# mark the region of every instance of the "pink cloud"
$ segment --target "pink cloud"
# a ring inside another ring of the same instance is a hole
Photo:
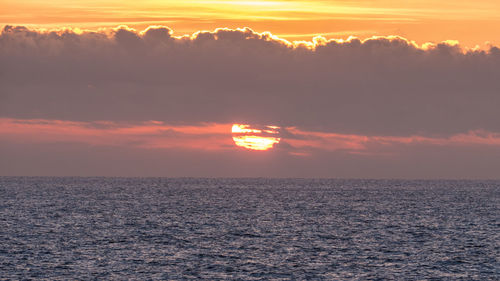
[[[482,130],[478,130],[446,137],[429,137],[416,135],[408,136],[372,136],[348,134],[342,134],[323,132],[306,131],[291,127],[286,130],[292,135],[285,140],[295,151],[292,152],[293,155],[309,155],[306,151],[312,149],[332,151],[341,150],[348,151],[351,153],[361,155],[373,155],[385,153],[393,147],[403,145],[411,145],[416,146],[420,145],[443,146],[500,146],[500,133],[493,133]]]
[[[151,149],[161,149],[176,148],[200,150],[215,150],[234,149],[234,145],[231,136],[231,124],[206,123],[195,125],[169,125],[159,121],[154,121],[130,123],[121,123],[108,121],[86,122],[35,119],[29,120],[0,118],[0,139],[21,143],[31,142],[38,143],[56,143],[61,142],[82,143],[94,146],[115,146]],[[372,136],[312,131],[302,130],[295,127],[286,128],[282,138],[287,145],[280,147],[291,155],[302,156],[309,155],[312,150],[335,151],[341,150],[360,155],[370,155],[384,153],[402,145],[409,146],[427,145],[436,146],[500,146],[500,133],[494,133],[480,130],[444,137],[429,137],[416,135],[408,136]]]
[[[145,148],[181,148],[210,150],[223,149],[232,144],[230,133],[231,124],[216,124],[210,123],[197,125],[177,126],[167,125],[161,122],[154,121],[131,124],[117,123],[108,121],[92,122],[82,122],[55,120],[23,120],[3,118],[0,121],[0,132],[1,138],[19,142],[75,142],[98,146],[127,146]]]

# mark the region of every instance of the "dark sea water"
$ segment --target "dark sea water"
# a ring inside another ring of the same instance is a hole
[[[2,177],[0,181],[0,279],[48,279],[53,280],[90,279],[181,280],[186,279],[279,280],[500,280],[500,181],[411,181],[389,180],[205,179],[129,178],[24,178]]]

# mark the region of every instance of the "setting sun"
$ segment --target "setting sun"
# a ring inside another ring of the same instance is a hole
[[[279,127],[275,126],[265,126],[262,128],[253,128],[249,125],[237,124],[233,124],[232,129],[233,139],[236,145],[242,147],[253,150],[268,150],[273,148],[274,144],[278,144],[280,142],[280,138],[276,136],[279,134]]]

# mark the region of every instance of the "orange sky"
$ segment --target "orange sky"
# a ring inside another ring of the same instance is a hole
[[[357,1],[331,0],[226,1],[182,0],[184,1],[160,0],[129,1],[125,0],[49,0],[0,0],[0,25],[26,25],[31,27],[54,28],[69,27],[87,29],[95,29],[125,24],[138,29],[142,29],[150,25],[159,24],[168,26],[175,30],[176,35],[189,34],[199,30],[212,30],[218,27],[227,27],[232,28],[248,26],[257,31],[268,31],[290,40],[309,40],[316,35],[322,35],[328,38],[343,38],[353,35],[363,38],[378,35],[399,35],[421,43],[432,41],[457,40],[466,47],[487,46],[487,41],[495,45],[500,45],[500,1],[494,0],[467,1],[463,0],[410,0],[402,1],[380,0],[361,0]]]

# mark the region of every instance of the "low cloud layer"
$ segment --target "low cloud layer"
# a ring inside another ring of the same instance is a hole
[[[20,27],[5,26],[0,37],[0,117],[23,119],[50,119],[85,122],[103,120],[118,122],[141,122],[156,120],[169,124],[230,123],[255,123],[297,127],[303,130],[372,136],[409,136],[413,135],[446,137],[481,130],[500,133],[500,49],[493,47],[487,51],[466,51],[453,44],[417,46],[403,38],[374,38],[363,41],[353,39],[345,41],[317,39],[313,42],[291,44],[268,33],[259,34],[249,29],[219,29],[213,32],[200,32],[188,37],[173,37],[171,30],[165,27],[152,27],[140,33],[124,27],[111,31],[75,33],[70,30],[55,32],[43,32]]]

